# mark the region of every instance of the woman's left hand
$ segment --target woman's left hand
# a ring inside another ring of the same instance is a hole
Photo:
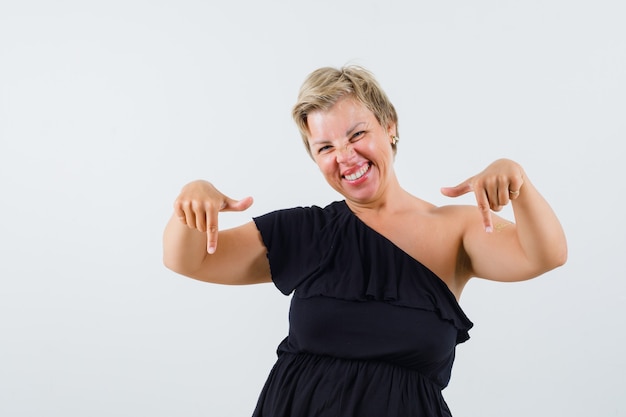
[[[443,195],[450,197],[457,197],[470,192],[474,192],[477,204],[482,216],[484,227],[487,232],[492,232],[493,228],[491,210],[498,212],[512,200],[519,198],[524,182],[524,172],[521,166],[512,160],[504,159],[499,159],[492,163],[484,170],[478,174],[469,178],[458,185],[453,187],[444,187],[440,189]]]

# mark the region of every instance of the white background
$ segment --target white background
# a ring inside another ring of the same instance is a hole
[[[337,198],[307,156],[289,112],[306,74],[323,65],[361,64],[373,71],[399,111],[401,140],[395,165],[402,184],[411,192],[436,204],[452,203],[438,193],[441,186],[457,184],[500,156],[518,160],[558,213],[568,236],[570,255],[567,265],[530,282],[511,284],[471,281],[460,303],[475,324],[470,341],[459,346],[452,381],[444,393],[455,417],[626,416],[625,307],[624,258],[626,223],[623,216],[626,124],[626,7],[622,1],[375,1],[371,0],[265,1],[20,1],[0,0],[0,416],[247,416],[275,359],[275,347],[286,334],[288,301],[273,286],[223,287],[181,277],[161,266],[161,235],[178,191],[187,181],[206,177],[234,199],[252,195],[256,202],[247,212],[222,215],[221,227],[234,226],[270,210],[298,205],[324,205]]]

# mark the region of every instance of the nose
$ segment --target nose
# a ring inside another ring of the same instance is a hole
[[[352,144],[348,143],[343,147],[337,149],[337,162],[340,163],[344,163],[350,160],[355,154]]]

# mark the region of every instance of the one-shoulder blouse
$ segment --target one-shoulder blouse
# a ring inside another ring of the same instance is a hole
[[[322,208],[315,206],[278,210],[254,219],[266,247],[273,282],[284,295],[292,295],[289,317],[289,334],[278,346],[278,359],[260,395],[253,417],[408,416],[424,417],[451,416],[441,392],[449,382],[457,344],[467,341],[472,324],[445,283],[429,269],[359,219],[342,200]]]

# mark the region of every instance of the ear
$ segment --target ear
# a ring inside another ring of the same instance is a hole
[[[388,136],[391,137],[397,136],[397,134],[396,123],[392,122],[390,122],[388,128],[387,127]]]

